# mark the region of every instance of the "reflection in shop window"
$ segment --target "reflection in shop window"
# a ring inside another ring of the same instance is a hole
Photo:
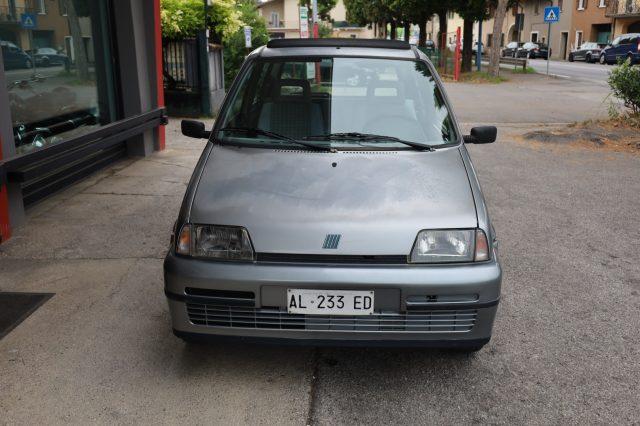
[[[22,154],[84,134],[115,119],[115,108],[113,92],[113,76],[109,60],[109,35],[106,0],[63,0],[46,2],[46,12],[42,0],[0,0],[0,13],[5,10],[16,17],[13,22],[0,19],[0,43],[8,91],[13,130],[17,154]],[[20,17],[22,13],[38,13],[36,29],[30,30],[20,28]]]

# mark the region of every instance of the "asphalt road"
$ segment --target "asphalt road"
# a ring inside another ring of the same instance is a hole
[[[513,108],[510,116],[493,109],[498,101],[483,103],[487,93],[516,105],[519,98],[510,98],[514,86],[539,92],[540,75],[533,79],[498,85],[450,85],[450,93],[460,121],[500,123],[499,140],[495,144],[469,147],[498,233],[504,274],[502,297],[491,343],[474,355],[419,349],[324,349],[229,345],[186,345],[171,334],[166,303],[162,291],[162,259],[180,200],[204,142],[181,138],[177,119],[169,124],[167,150],[137,161],[129,159],[97,174],[30,210],[27,226],[16,231],[13,239],[0,247],[0,291],[56,292],[55,296],[0,342],[0,424],[98,423],[103,424],[449,424],[493,423],[502,424],[637,424],[640,399],[640,268],[640,156],[588,148],[526,143],[517,138],[523,132],[547,125],[533,122],[525,109]],[[554,115],[562,115],[566,104],[536,96],[526,102],[532,111],[544,106]],[[585,91],[574,82],[566,93]]]
[[[598,63],[572,62],[553,60],[549,62],[549,73],[558,77],[587,82],[600,85],[607,85],[607,79],[612,67],[608,65],[602,65]],[[530,66],[540,73],[546,74],[547,70],[547,61],[542,59],[535,59],[528,62]]]

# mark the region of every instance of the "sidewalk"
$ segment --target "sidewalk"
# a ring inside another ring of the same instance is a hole
[[[0,246],[0,291],[47,292],[56,294],[0,342],[0,424],[105,423],[177,423],[189,418],[201,423],[256,423],[270,419],[276,423],[289,423],[306,415],[308,375],[301,373],[307,362],[308,351],[299,351],[287,356],[288,367],[275,371],[284,349],[265,349],[259,363],[254,361],[244,348],[228,345],[222,350],[212,347],[194,351],[172,335],[162,287],[162,261],[186,185],[205,142],[186,138],[179,134],[179,120],[172,120],[167,129],[167,149],[150,157],[118,163],[42,203],[28,213],[28,224],[18,230],[9,242]]]

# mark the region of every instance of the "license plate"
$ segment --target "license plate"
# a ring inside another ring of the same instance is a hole
[[[374,300],[374,291],[324,290],[287,289],[287,305],[288,313],[297,314],[324,315],[369,315],[373,314]]]

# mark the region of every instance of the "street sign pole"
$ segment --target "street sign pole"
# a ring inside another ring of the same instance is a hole
[[[551,6],[545,8],[544,15],[544,22],[548,24],[547,47],[547,77],[550,73],[550,64],[552,48],[551,37],[551,24],[554,23],[559,22],[560,16],[561,11],[559,6]]]

